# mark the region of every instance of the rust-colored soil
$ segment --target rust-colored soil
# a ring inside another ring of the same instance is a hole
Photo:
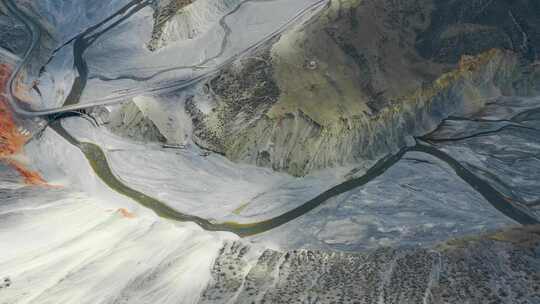
[[[38,172],[29,170],[21,163],[12,159],[12,157],[20,153],[24,145],[28,141],[29,137],[21,132],[17,125],[13,115],[4,97],[0,94],[0,160],[8,164],[20,173],[26,183],[32,185],[46,185],[46,183]],[[11,71],[11,66],[4,64],[0,64],[0,93],[5,93],[6,87]]]
[[[123,216],[125,218],[130,218],[128,219],[134,218],[136,217],[134,213],[129,212],[127,209],[123,208],[119,208],[118,211],[122,217]]]

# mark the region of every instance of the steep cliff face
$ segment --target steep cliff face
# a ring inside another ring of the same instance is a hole
[[[432,0],[398,1],[332,1],[326,10],[308,22],[297,26],[248,56],[238,60],[206,83],[188,104],[195,125],[194,139],[201,146],[223,153],[233,160],[267,166],[299,176],[321,168],[351,163],[368,158],[376,158],[400,148],[407,142],[407,137],[427,132],[447,115],[466,115],[479,110],[487,99],[506,94],[528,95],[538,90],[539,69],[536,60],[540,29],[537,5],[531,1],[521,1],[510,8],[506,2],[478,1],[455,1],[450,4]],[[204,108],[212,104],[212,110]]]

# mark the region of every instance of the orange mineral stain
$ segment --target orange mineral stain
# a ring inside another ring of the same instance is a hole
[[[46,185],[46,183],[38,172],[29,170],[21,163],[12,159],[12,157],[20,153],[25,143],[29,140],[29,136],[22,133],[18,127],[14,118],[13,114],[10,109],[5,98],[0,94],[0,160],[12,166],[23,178],[26,184],[33,185]],[[11,66],[4,64],[0,64],[0,93],[6,93],[6,86],[11,73]]]
[[[29,185],[47,185],[47,183],[43,179],[38,172],[29,170],[25,168],[22,164],[16,161],[12,160],[9,160],[5,162],[7,163],[13,167],[23,178],[25,183]]]
[[[128,209],[123,208],[119,208],[118,211],[122,217],[123,216],[125,218],[131,219],[136,217],[135,214],[132,213],[127,210]]]

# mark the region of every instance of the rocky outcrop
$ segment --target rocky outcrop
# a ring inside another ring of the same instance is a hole
[[[273,78],[273,71],[269,52],[260,52],[255,57],[242,59],[238,65],[229,67],[221,72],[217,77],[212,79],[203,89],[203,98],[217,99],[217,102],[211,113],[204,113],[198,108],[197,103],[201,97],[190,97],[186,103],[186,109],[192,118],[194,129],[194,137],[197,143],[205,148],[227,154],[229,148],[231,144],[231,137],[250,127],[255,128],[264,115],[278,99],[280,93],[277,85]]]
[[[106,125],[109,130],[117,135],[129,138],[136,141],[145,142],[167,142],[166,138],[161,133],[154,123],[139,107],[135,102],[130,102],[124,104],[118,108],[109,113],[101,113],[100,118],[101,119],[107,122]]]
[[[163,29],[170,20],[184,7],[192,3],[194,0],[171,0],[169,1],[159,1],[156,8],[154,10],[154,24],[152,32],[152,36],[151,40],[148,44],[148,49],[152,51],[156,50],[162,45],[162,41]]]
[[[238,0],[171,0],[169,1],[160,1],[154,11],[154,24],[151,39],[147,45],[149,50],[155,51],[172,43],[185,40],[194,39],[206,32],[213,26],[220,22],[223,17],[244,1]],[[229,30],[224,28],[225,31]]]
[[[377,158],[405,146],[408,137],[429,132],[447,115],[467,115],[480,109],[485,101],[496,96],[514,94],[526,95],[538,91],[539,69],[535,62],[540,43],[537,37],[540,32],[539,17],[532,13],[536,5],[531,1],[521,1],[510,10],[504,10],[506,2],[480,1],[455,1],[450,4],[432,0],[372,1],[333,1],[325,11],[305,24],[299,25],[250,55],[238,60],[202,86],[201,92],[188,102],[195,128],[194,139],[200,145],[224,154],[232,160],[266,166],[298,176],[322,168],[352,163],[365,159]],[[490,14],[505,11],[504,22],[496,22]],[[198,111],[200,103],[214,105],[211,111]]]
[[[540,278],[537,260],[540,253],[540,227],[514,228],[493,234],[466,239],[453,240],[433,248],[383,248],[360,254],[298,250],[283,253],[267,249],[253,263],[249,263],[249,248],[238,243],[228,244],[222,249],[212,271],[213,281],[204,292],[201,303],[400,303],[537,303],[540,299]]]

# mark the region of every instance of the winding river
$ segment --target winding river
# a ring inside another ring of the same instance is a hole
[[[204,229],[212,231],[228,231],[244,237],[262,233],[287,223],[309,212],[324,203],[331,198],[366,184],[383,174],[403,157],[409,151],[421,152],[433,156],[449,165],[457,175],[477,191],[498,210],[507,216],[524,225],[539,223],[538,219],[523,209],[514,204],[487,182],[477,176],[446,153],[430,145],[418,140],[415,146],[405,148],[394,154],[380,160],[363,175],[357,178],[351,179],[327,190],[296,208],[275,217],[262,221],[251,223],[244,223],[228,222],[216,223],[200,217],[182,213],[170,207],[165,203],[132,188],[125,184],[115,176],[111,169],[105,153],[99,146],[93,143],[79,141],[65,130],[61,124],[60,120],[51,121],[50,127],[83,153],[97,176],[109,187],[115,191],[132,199],[142,205],[153,210],[157,214],[164,218],[177,221],[189,221],[197,223]],[[25,24],[32,34],[32,43],[23,60],[16,68],[10,80],[9,99],[17,113],[29,116],[37,116],[68,111],[72,109],[93,106],[89,103],[81,106],[69,105],[60,109],[34,112],[20,109],[17,104],[17,99],[13,94],[14,82],[39,40],[39,33],[35,32],[36,28],[26,15],[18,10],[11,0],[5,0],[11,12]],[[98,36],[108,29],[88,37],[84,35],[75,39],[75,49],[80,53],[75,57],[82,61],[82,54],[85,48]],[[72,93],[68,99],[69,103],[76,103],[84,87],[84,79],[80,78],[78,85],[72,89]],[[79,66],[79,75],[86,77],[81,71]],[[143,2],[136,1],[139,5]],[[121,22],[122,18],[115,22]],[[124,16],[128,18],[129,13]]]
[[[79,103],[80,98],[86,86],[88,78],[88,66],[84,57],[84,53],[99,37],[127,19],[131,16],[150,4],[150,1],[146,1],[137,0],[129,3],[117,12],[99,23],[87,29],[81,34],[74,38],[73,45],[74,65],[78,72],[78,75],[75,79],[69,94],[67,96],[63,106],[71,106]],[[121,17],[104,28],[103,30],[97,31],[101,26],[119,16]]]
[[[80,149],[88,160],[95,173],[112,189],[119,193],[129,197],[146,207],[151,209],[163,218],[179,221],[190,221],[195,222],[205,229],[212,231],[228,231],[243,237],[249,236],[265,232],[287,223],[309,212],[324,203],[331,198],[367,184],[384,173],[396,163],[408,152],[413,151],[425,153],[440,159],[451,167],[457,175],[477,191],[498,210],[519,223],[524,225],[540,223],[536,218],[523,209],[518,207],[511,202],[501,193],[488,183],[477,176],[446,153],[429,145],[419,142],[414,146],[405,148],[394,154],[380,160],[363,175],[357,178],[351,179],[331,188],[299,206],[278,216],[262,221],[251,223],[241,223],[231,222],[215,223],[199,217],[182,213],[170,207],[165,203],[131,188],[118,179],[113,173],[103,150],[97,145],[92,143],[79,141],[68,133],[62,126],[60,121],[56,121],[50,126],[71,143]]]

